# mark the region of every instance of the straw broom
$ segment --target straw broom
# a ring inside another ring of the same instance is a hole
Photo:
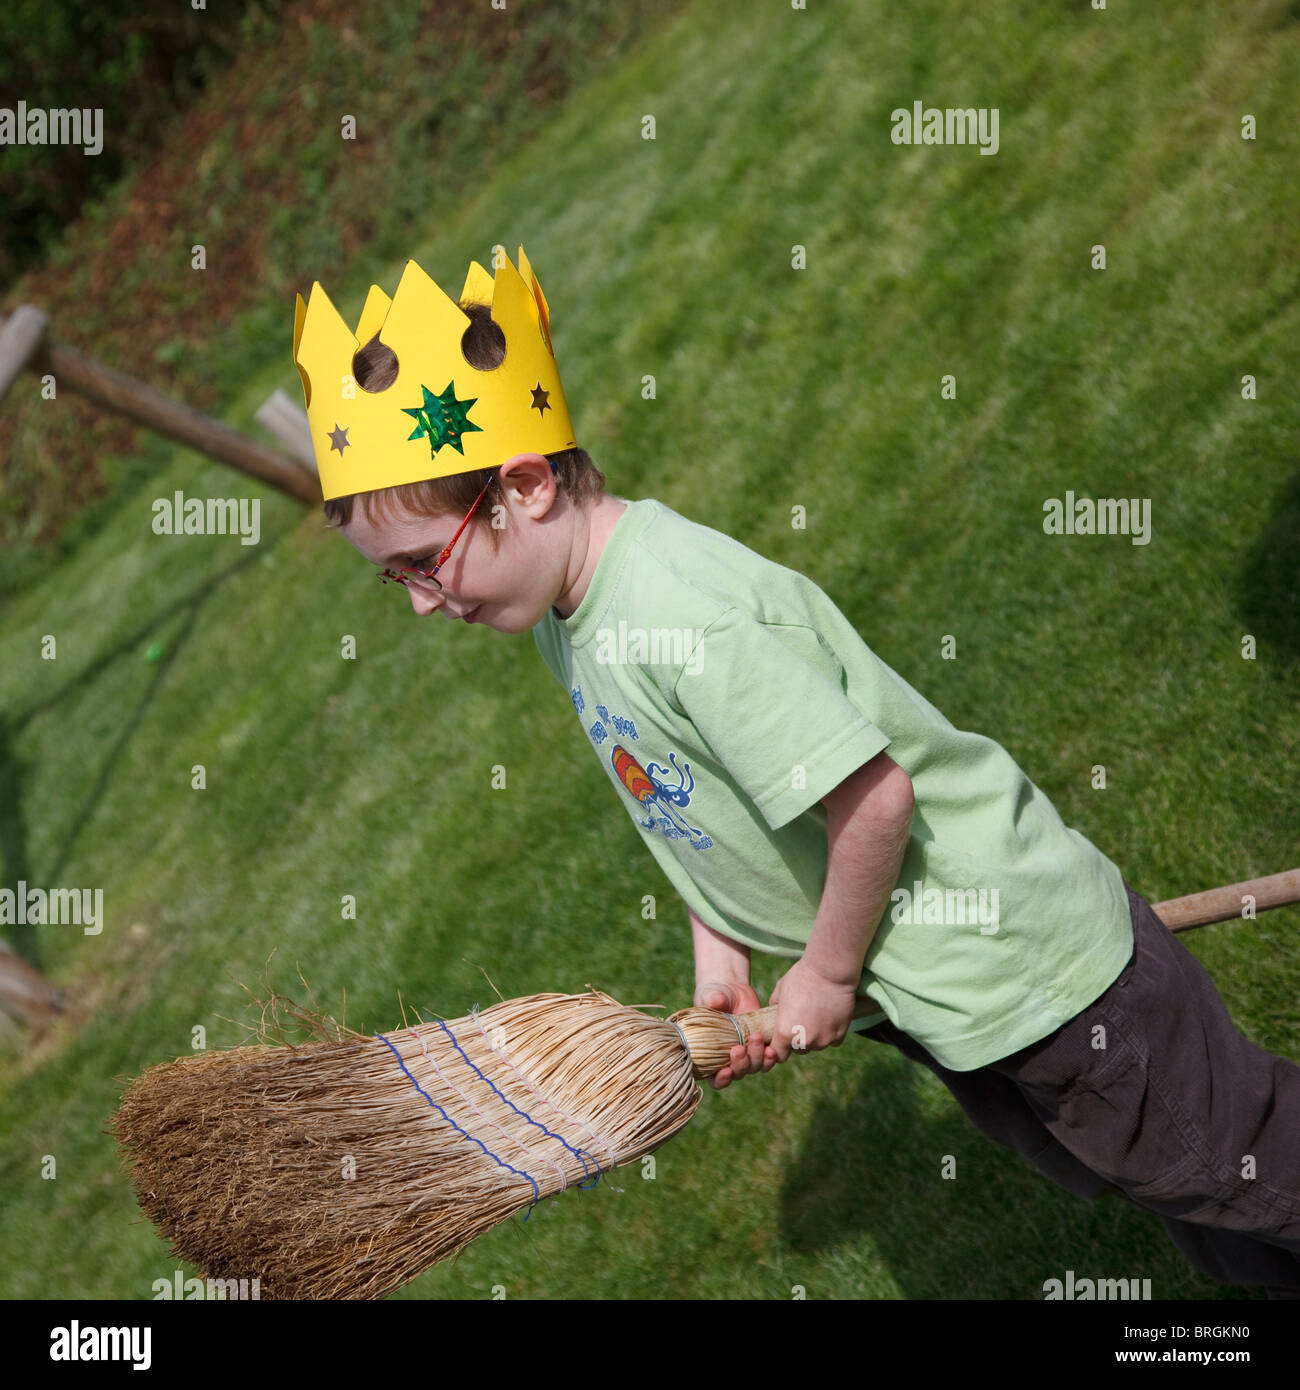
[[[172,1253],[214,1279],[259,1279],[261,1298],[380,1298],[517,1212],[569,1187],[590,1188],[602,1174],[656,1150],[689,1121],[703,1094],[696,1082],[730,1063],[730,1049],[756,1032],[771,1040],[777,1006],[739,1015],[692,1007],[660,1020],[591,989],[583,995],[543,994],[508,1000],[452,1021],[425,1023],[370,1037],[290,1006],[299,1019],[336,1038],[294,1046],[250,1045],[152,1066],[125,1090],[111,1130],[127,1155],[140,1207],[171,1242]],[[1155,905],[1174,930],[1236,915],[1247,891],[1260,909],[1300,899],[1300,870]],[[879,1010],[864,999],[854,1017]]]
[[[590,1187],[607,1171],[658,1149],[690,1119],[703,1095],[696,1081],[728,1064],[731,1047],[775,1023],[775,1006],[747,1016],[691,1007],[665,1021],[625,1006],[595,989],[581,995],[543,994],[508,1000],[459,1019],[422,1024],[371,1038],[329,1021],[339,1039],[294,1046],[248,1045],[153,1066],[128,1087],[111,1130],[132,1159],[131,1174],[141,1209],[172,1242],[172,1253],[214,1279],[260,1279],[261,1298],[379,1298],[515,1213],[569,1187]],[[303,1021],[326,1024],[295,1008]]]

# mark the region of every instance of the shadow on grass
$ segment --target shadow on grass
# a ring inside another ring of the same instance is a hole
[[[16,892],[18,882],[29,880],[29,864],[26,829],[22,814],[21,792],[24,768],[16,749],[13,733],[14,726],[0,716],[0,787],[5,791],[0,800],[0,862],[4,867],[4,882],[13,882]],[[34,927],[28,924],[16,924],[6,929],[5,936],[16,953],[34,967],[38,966]]]
[[[1275,653],[1283,659],[1283,669],[1278,673],[1290,684],[1294,683],[1296,667],[1300,662],[1300,537],[1300,473],[1296,473],[1282,489],[1271,507],[1268,523],[1261,532],[1238,578],[1238,608],[1243,624],[1243,632],[1254,635],[1267,671],[1277,671],[1277,665],[1266,658]]]
[[[866,1234],[874,1241],[881,1262],[908,1299],[1044,1299],[1044,1281],[1089,1278],[1150,1279],[1153,1299],[1257,1299],[1264,1292],[1214,1284],[1189,1265],[1171,1243],[1157,1218],[1113,1192],[1089,1201],[1057,1187],[1018,1154],[990,1140],[972,1125],[956,1102],[925,1068],[897,1053],[876,1058],[858,1094],[848,1105],[821,1105],[809,1125],[803,1158],[786,1175],[780,1201],[782,1243],[793,1252],[825,1251]],[[954,1177],[942,1177],[944,1162],[953,1164]]]
[[[81,834],[102,800],[113,774],[172,667],[191,636],[203,607],[227,581],[279,544],[285,531],[255,553],[251,550],[193,593],[172,601],[112,647],[98,655],[63,686],[15,717],[0,716],[0,785],[6,789],[0,804],[0,863],[4,882],[57,884]],[[127,711],[119,731],[107,750],[92,784],[68,822],[68,827],[48,869],[35,874],[29,858],[23,805],[24,765],[17,751],[17,738],[33,718],[52,709],[102,675],[113,664],[136,653],[145,640],[168,625],[178,614],[183,618],[179,629],[170,641],[134,707]],[[9,940],[15,952],[35,968],[40,969],[40,951],[36,929],[31,923],[13,926]]]

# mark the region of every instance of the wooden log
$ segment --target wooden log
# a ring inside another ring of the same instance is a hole
[[[16,378],[28,367],[44,341],[48,321],[46,315],[32,305],[19,305],[0,329],[0,402],[4,399]]]
[[[59,386],[72,391],[117,414],[123,415],[262,481],[307,504],[319,504],[322,499],[318,480],[289,456],[249,438],[230,427],[172,399],[144,383],[107,367],[90,357],[42,338],[26,358],[27,368],[54,375]],[[19,343],[33,330],[31,317],[25,315],[14,332]],[[32,306],[21,306],[5,324],[1,342],[22,310]]]
[[[132,419],[273,486],[307,504],[321,502],[320,486],[295,460],[248,438],[221,422],[174,401],[149,386],[73,350],[49,344],[44,355],[59,384],[69,388],[109,410]]]

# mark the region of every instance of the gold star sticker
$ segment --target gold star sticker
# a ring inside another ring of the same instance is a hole
[[[530,408],[537,408],[541,417],[546,409],[550,408],[548,399],[549,393],[541,388],[539,383],[531,390],[533,398]]]

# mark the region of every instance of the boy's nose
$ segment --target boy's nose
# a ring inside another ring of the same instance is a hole
[[[441,606],[443,601],[440,595],[431,592],[422,587],[417,587],[414,583],[407,586],[415,612],[422,616],[429,614]]]

